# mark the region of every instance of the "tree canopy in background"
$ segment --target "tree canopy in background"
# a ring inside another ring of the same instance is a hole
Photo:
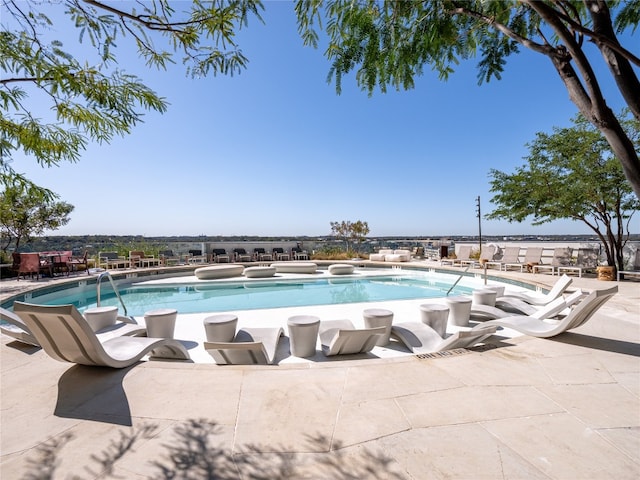
[[[30,237],[43,234],[47,230],[54,230],[69,223],[69,215],[75,207],[69,203],[55,201],[53,198],[43,199],[32,190],[38,187],[25,185],[18,185],[6,186],[0,194],[0,249],[6,252],[9,246],[13,243],[17,252],[23,239],[29,241]]]
[[[354,222],[348,221],[334,221],[330,222],[332,235],[336,236],[336,237],[345,241],[347,246],[347,251],[351,251],[351,243],[356,242],[360,245],[363,239],[367,236],[370,231],[368,224],[369,223],[365,221],[358,220]]]
[[[117,68],[116,47],[122,45],[125,37],[133,41],[140,55],[149,67],[162,68],[180,59],[191,76],[232,75],[246,67],[248,61],[235,42],[236,31],[245,26],[251,15],[261,20],[259,13],[263,6],[259,0],[171,2],[167,0],[156,0],[152,2],[105,2],[90,0],[64,0],[60,2],[2,0],[2,28],[0,32],[0,132],[0,184],[10,185],[16,182],[26,185],[31,193],[49,201],[56,195],[32,184],[10,165],[13,153],[20,150],[43,166],[52,166],[64,161],[76,162],[89,141],[108,142],[115,136],[128,134],[135,125],[143,121],[144,110],[165,112],[168,101],[149,88],[137,77],[123,72]],[[93,58],[76,58],[74,52],[51,35],[52,20],[39,10],[46,4],[50,10],[58,8],[69,25],[55,24],[56,31],[77,28],[79,41],[90,45]]]
[[[554,128],[552,134],[538,133],[534,141],[528,145],[529,153],[526,165],[517,168],[513,174],[491,169],[491,191],[495,193],[492,202],[497,206],[486,218],[522,222],[532,218],[534,226],[560,219],[571,219],[583,222],[598,235],[604,246],[608,264],[623,269],[623,248],[628,238],[630,221],[634,212],[640,209],[640,203],[626,181],[619,163],[602,133],[579,114],[574,120],[574,126],[570,128]],[[636,147],[640,151],[640,122],[632,118],[625,117],[622,123]]]
[[[501,78],[510,55],[517,54],[523,48],[547,57],[552,63],[579,112],[605,136],[638,198],[640,198],[640,160],[631,140],[606,102],[595,70],[596,54],[591,59],[587,43],[595,45],[597,53],[605,63],[622,97],[635,118],[640,121],[640,83],[634,68],[640,66],[639,54],[631,52],[631,47],[638,48],[640,41],[624,47],[620,42],[621,33],[634,34],[640,20],[640,0],[596,0],[571,1],[511,0],[434,0],[412,1],[378,0],[297,0],[296,5],[300,32],[307,45],[317,46],[319,41],[318,29],[324,28],[329,38],[325,54],[331,62],[328,80],[334,82],[339,93],[345,75],[355,71],[355,79],[360,87],[372,94],[377,87],[384,93],[389,86],[399,89],[414,88],[416,78],[427,68],[434,70],[445,81],[460,61],[479,56],[478,71],[479,83]]]

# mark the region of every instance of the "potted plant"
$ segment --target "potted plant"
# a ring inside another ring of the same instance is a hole
[[[597,272],[597,279],[603,281],[613,281],[616,276],[615,266],[607,265],[600,265],[596,268]]]

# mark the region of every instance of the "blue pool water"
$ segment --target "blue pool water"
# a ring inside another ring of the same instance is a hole
[[[386,276],[363,278],[292,280],[233,282],[221,284],[146,285],[121,287],[120,294],[126,306],[128,315],[141,316],[148,310],[158,308],[175,308],[181,313],[192,313],[319,305],[435,298],[444,297],[457,277],[440,274],[436,280],[425,276],[408,277],[400,276]],[[95,291],[70,295],[63,291],[45,303],[50,304],[75,304],[80,311],[96,306]],[[121,306],[110,287],[103,285],[101,296],[101,306]],[[450,295],[471,294],[471,287],[457,286]]]

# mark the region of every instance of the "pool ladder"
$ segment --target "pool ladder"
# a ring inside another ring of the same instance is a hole
[[[449,289],[446,294],[446,296],[449,296],[450,292],[454,289],[460,280],[461,280],[465,273],[467,273],[471,265],[468,265],[466,269],[461,273],[457,279]]]
[[[121,305],[123,309],[124,315],[127,316],[127,309],[114,282],[112,277],[109,272],[102,272],[98,277],[96,283],[97,305],[99,308],[101,297],[101,283],[103,278],[107,277],[111,285],[113,290]]]
[[[449,294],[455,287],[462,278],[464,274],[468,272],[469,268],[471,268],[471,264],[467,266],[467,267],[459,276],[452,286],[449,289],[446,294],[447,297]],[[484,281],[485,286],[487,283],[487,267],[485,262],[484,269],[484,275],[483,273]]]

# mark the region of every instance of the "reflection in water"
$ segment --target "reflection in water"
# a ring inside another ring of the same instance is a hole
[[[331,281],[333,287],[330,292],[334,304],[364,302],[369,301],[369,296],[364,285],[358,281],[346,283],[336,283],[335,281]]]

